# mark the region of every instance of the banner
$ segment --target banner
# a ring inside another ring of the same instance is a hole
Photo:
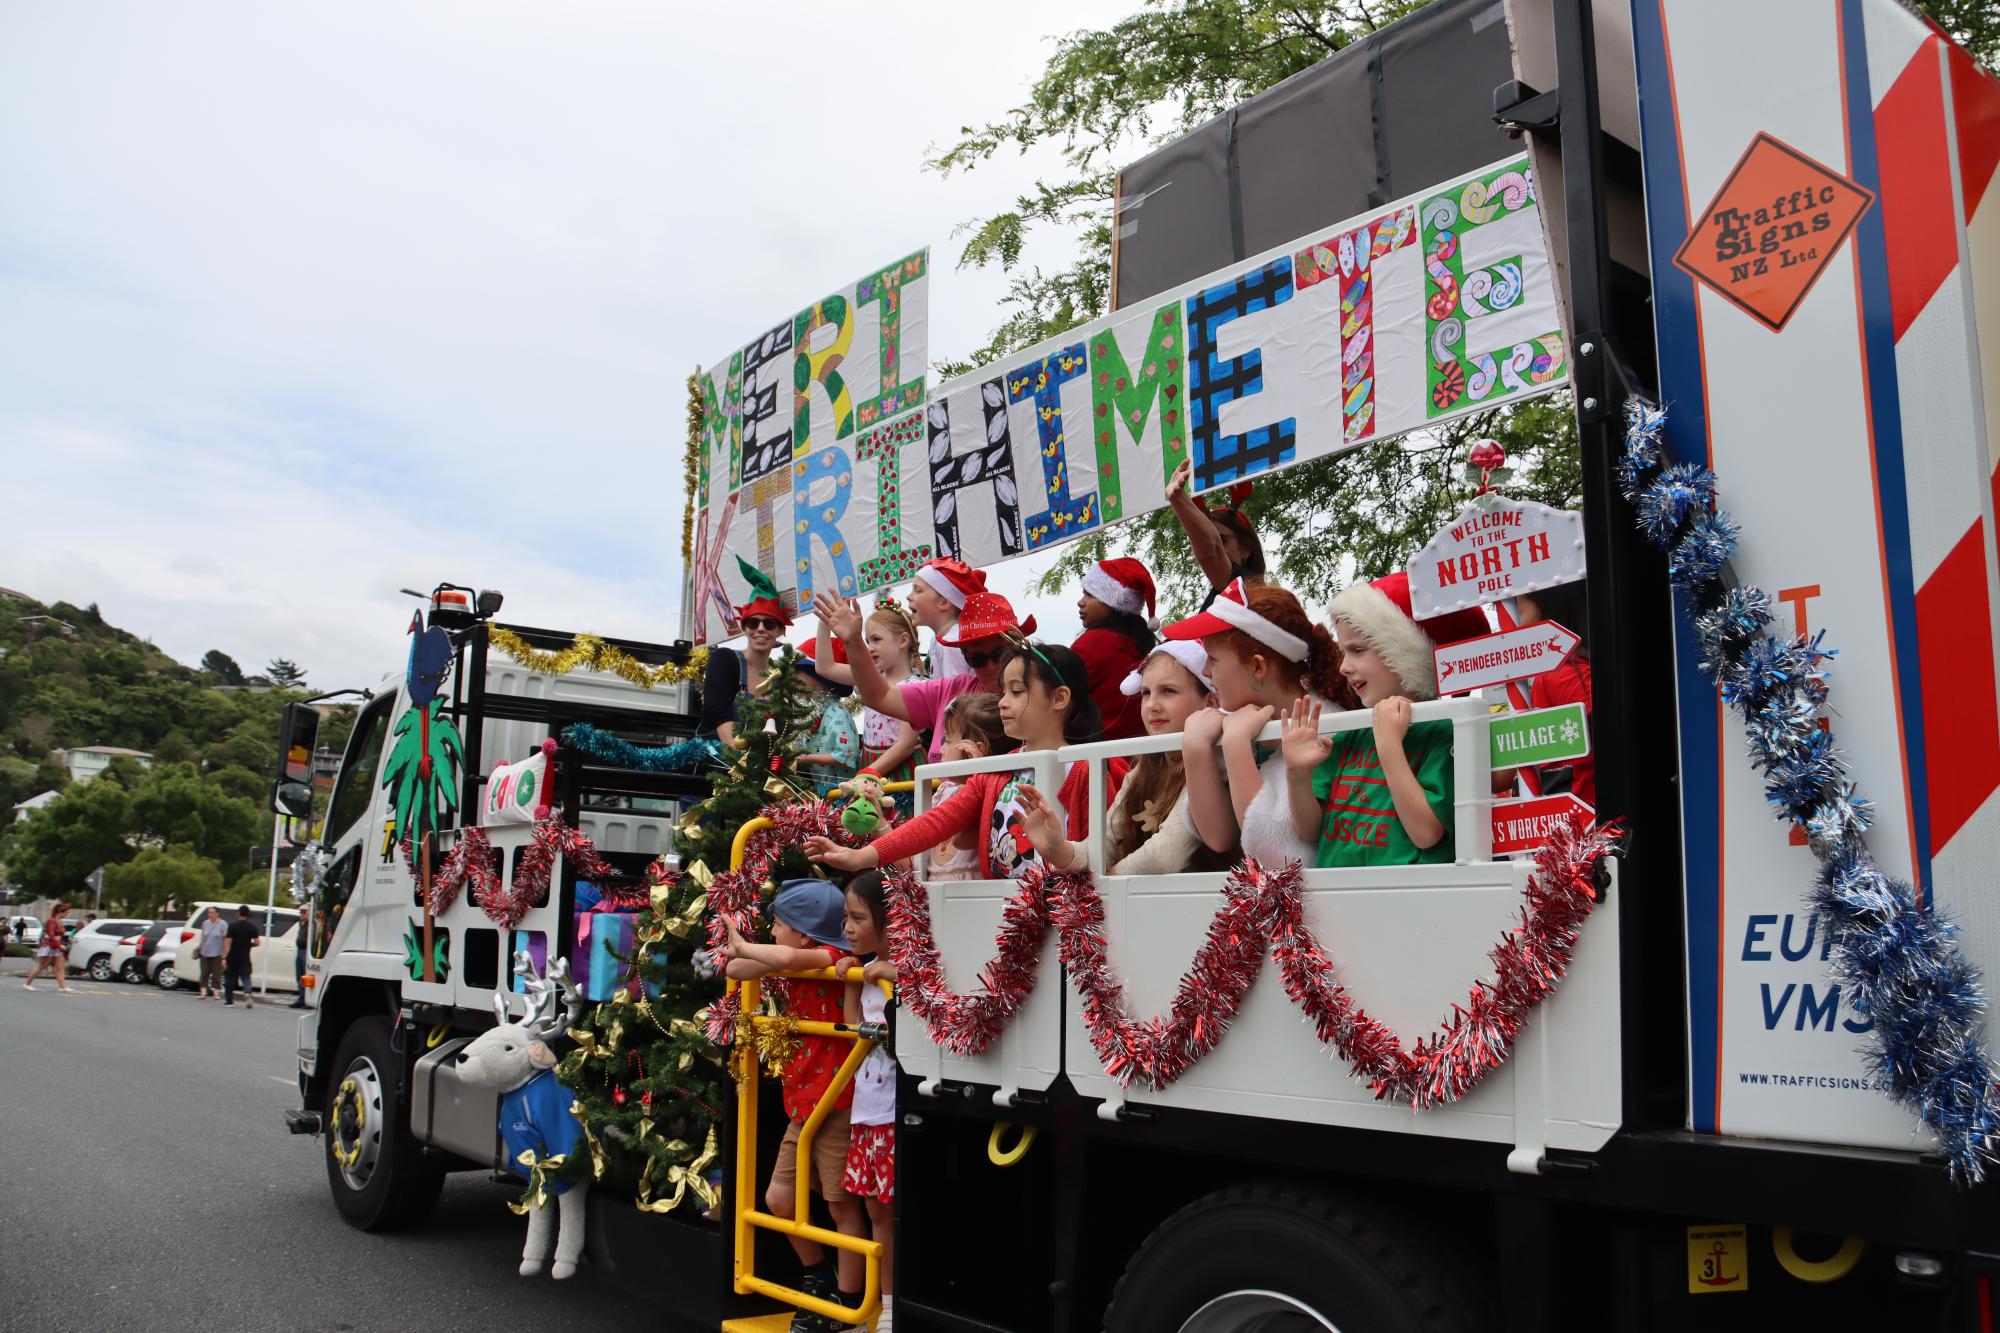
[[[924,393],[927,251],[898,262],[751,340],[702,376],[705,423],[696,544],[697,642],[734,633],[729,607],[744,600],[735,555],[769,572],[790,603],[808,604],[816,587],[855,596],[904,579],[927,557],[949,554],[981,566],[1042,550],[1165,506],[1166,481],[1185,458],[1203,491],[1561,386],[1569,370],[1532,177],[1525,156],[1484,169],[1138,303]]]

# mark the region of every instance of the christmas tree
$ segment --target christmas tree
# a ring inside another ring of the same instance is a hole
[[[685,813],[677,829],[675,857],[658,860],[646,871],[651,900],[636,922],[631,981],[613,998],[586,1010],[570,1033],[578,1045],[560,1064],[557,1076],[575,1093],[589,1141],[589,1158],[568,1163],[563,1175],[634,1191],[638,1205],[657,1211],[712,1208],[717,1200],[709,1179],[721,1171],[716,1124],[729,1107],[727,1051],[709,1038],[704,1012],[722,996],[725,984],[706,958],[708,887],[728,869],[736,832],[771,802],[810,798],[812,785],[794,773],[795,762],[818,726],[820,699],[800,675],[789,645],[780,647],[760,694],[746,689],[738,700],[733,759],[712,777],[710,795]],[[811,873],[795,847],[784,854],[784,875]]]

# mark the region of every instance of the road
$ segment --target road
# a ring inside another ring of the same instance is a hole
[[[503,1206],[519,1190],[471,1172],[450,1176],[428,1226],[402,1235],[373,1236],[346,1227],[329,1201],[320,1142],[286,1134],[280,1113],[299,1104],[293,1079],[298,1014],[279,1000],[247,1010],[121,983],[70,982],[79,994],[60,997],[46,981],[24,992],[25,960],[9,959],[0,972],[0,1046],[6,1068],[0,1120],[6,1179],[0,1191],[0,1228],[12,1257],[0,1286],[0,1328],[117,1330],[175,1328],[359,1330],[659,1327],[659,1313],[582,1274],[564,1284],[515,1274],[526,1223]]]

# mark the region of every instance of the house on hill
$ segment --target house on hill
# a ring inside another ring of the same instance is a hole
[[[16,822],[27,819],[33,812],[46,806],[58,799],[60,793],[54,790],[48,790],[12,806]]]
[[[79,637],[74,625],[46,614],[35,614],[19,617],[19,623],[27,630],[30,640],[50,632],[64,638],[73,640]]]
[[[87,746],[52,752],[59,762],[64,764],[72,782],[84,782],[101,775],[114,759],[121,757],[134,758],[143,768],[150,769],[154,759],[150,753],[122,747],[108,746]]]

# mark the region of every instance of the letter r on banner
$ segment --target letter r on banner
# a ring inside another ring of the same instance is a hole
[[[826,549],[833,564],[837,590],[840,596],[852,596],[858,591],[850,546],[841,532],[840,521],[848,508],[854,472],[846,450],[830,445],[793,464],[794,542],[798,605],[809,606],[814,592],[811,549],[815,539]]]
[[[811,417],[813,386],[819,386],[827,398],[834,418],[834,440],[850,437],[854,429],[854,406],[840,369],[853,340],[854,324],[851,308],[845,296],[833,295],[797,315],[793,322],[793,368],[794,420],[792,440],[794,458],[801,458],[812,452]],[[834,328],[834,336],[829,344],[816,350],[812,347],[821,328]]]

